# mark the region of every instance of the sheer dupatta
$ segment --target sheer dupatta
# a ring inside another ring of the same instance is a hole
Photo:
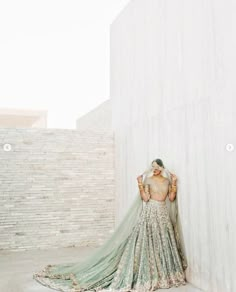
[[[125,242],[135,226],[139,219],[144,206],[144,202],[138,192],[128,208],[127,212],[125,213],[124,217],[107,240],[105,242],[83,258],[75,262],[62,264],[50,265],[50,275],[58,275],[56,274],[70,275],[72,272],[79,281],[81,287],[85,287],[88,285],[87,280],[88,280],[87,273],[90,273],[94,271],[97,273],[109,267],[117,251],[122,249]]]
[[[170,201],[168,196],[167,195],[166,202],[167,206],[169,215],[173,226],[176,240],[178,250],[181,258],[182,264],[184,269],[186,269],[188,265],[187,262],[185,248],[183,236],[181,223],[179,214],[178,205],[178,194],[176,194],[176,197],[174,201]]]
[[[181,222],[179,214],[179,210],[178,203],[179,200],[178,189],[174,201],[170,201],[168,196],[167,195],[166,202],[167,206],[169,215],[173,226],[176,240],[177,246],[181,259],[183,267],[185,270],[188,266],[188,265],[186,257],[186,253],[185,248],[183,235]],[[162,172],[162,175],[168,178],[169,181],[171,185],[172,183],[172,179],[170,173],[168,169],[164,168]]]

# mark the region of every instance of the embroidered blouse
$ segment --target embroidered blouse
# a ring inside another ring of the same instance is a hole
[[[157,180],[150,177],[148,177],[144,182],[144,189],[145,193],[150,197],[148,198],[152,198],[160,200],[165,200],[167,195],[169,194],[171,190],[171,186],[169,181],[166,177],[163,182],[157,181]]]

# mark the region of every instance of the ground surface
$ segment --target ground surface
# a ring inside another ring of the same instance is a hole
[[[16,252],[0,251],[0,269],[1,273],[0,282],[0,292],[51,292],[56,290],[49,289],[43,286],[38,283],[32,278],[32,273],[37,272],[47,265],[52,264],[72,262],[76,262],[80,258],[93,250],[93,249],[85,247],[86,248],[65,248],[45,250],[24,251]],[[174,292],[202,292],[195,288],[190,285],[187,285],[182,287],[176,288],[167,289],[163,289],[163,291]]]

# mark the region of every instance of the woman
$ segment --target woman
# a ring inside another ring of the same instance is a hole
[[[151,168],[144,172],[146,176],[143,182],[143,174],[137,177],[139,192],[124,218],[107,241],[81,262],[46,266],[43,270],[33,275],[34,279],[43,285],[59,291],[77,292],[84,291],[117,291],[121,292],[130,291],[153,291],[162,288],[169,288],[173,286],[185,285],[186,283],[184,270],[188,267],[187,266],[180,223],[178,215],[177,192],[177,177],[165,168],[161,159],[157,159],[152,162]]]

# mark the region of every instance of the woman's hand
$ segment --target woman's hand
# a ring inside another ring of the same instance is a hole
[[[175,174],[171,173],[170,172],[171,176],[172,182],[176,184],[177,180],[177,176]]]
[[[143,175],[139,175],[137,178],[138,183],[142,183],[143,177]]]

